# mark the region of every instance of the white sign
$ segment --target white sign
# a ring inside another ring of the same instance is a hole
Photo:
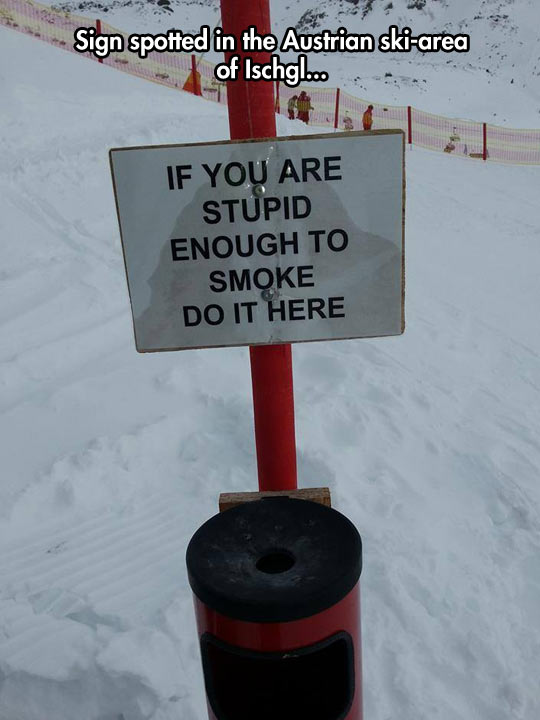
[[[132,309],[137,349],[141,352],[219,346],[230,346],[397,335],[404,331],[403,219],[404,215],[404,133],[392,131],[356,132],[237,142],[112,149],[110,157]]]

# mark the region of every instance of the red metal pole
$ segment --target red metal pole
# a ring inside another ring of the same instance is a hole
[[[486,161],[487,159],[487,123],[483,123],[483,160]]]
[[[334,128],[337,129],[339,125],[339,117],[340,95],[340,88],[337,88],[336,93],[335,109]]]
[[[276,93],[275,112],[280,115],[280,83],[278,79],[276,82]]]
[[[250,354],[253,392],[255,432],[259,485],[260,490],[284,490],[297,488],[293,385],[291,345],[287,344],[250,347]],[[269,0],[221,0],[222,32],[236,35],[241,67],[238,79],[227,84],[229,122],[231,139],[276,137],[276,126],[273,81],[245,82],[243,75],[243,56],[249,55],[257,62],[270,62],[270,52],[244,53],[240,45],[241,32],[253,24],[261,35],[270,33]],[[231,53],[226,53],[226,62],[230,60]]]
[[[96,19],[96,33],[97,35],[101,35],[102,33],[102,28],[101,21],[100,19]],[[98,62],[102,64],[103,62],[103,58],[98,58]]]
[[[191,62],[193,85],[193,94],[199,96],[201,95],[201,91],[198,80],[196,57],[193,53],[191,56]]]
[[[408,106],[408,113],[407,111],[408,117],[408,142],[411,146],[412,144],[412,110],[411,106]]]

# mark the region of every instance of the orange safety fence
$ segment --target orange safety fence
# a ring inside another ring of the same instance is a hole
[[[151,52],[146,59],[140,59],[136,53],[126,50],[122,52],[116,52],[103,59],[103,64],[113,67],[126,73],[182,90],[191,72],[191,59],[189,55],[177,53],[167,53]],[[124,37],[124,47],[127,47],[128,34],[104,22],[101,25],[101,31],[105,34],[117,33]],[[26,3],[30,0],[22,0]]]
[[[315,127],[326,127],[341,130],[362,130],[362,115],[369,104],[373,105],[373,129],[401,128],[405,133],[407,142],[427,149],[465,158],[514,164],[540,164],[540,129],[524,130],[501,127],[478,122],[443,117],[405,106],[390,106],[359,98],[341,90],[324,86],[291,88],[281,83],[276,83],[276,113],[297,117],[298,111],[294,97],[305,91],[309,101],[309,124]],[[112,53],[98,62],[136,76],[174,88],[194,93],[214,102],[227,104],[226,85],[215,79],[214,64],[206,60],[181,53],[152,52],[144,61],[130,51]],[[100,33],[124,35],[126,47],[128,34],[98,20],[72,14],[28,0],[0,0],[0,24],[73,52],[74,32],[78,27],[93,27]],[[76,53],[97,60],[91,53]]]

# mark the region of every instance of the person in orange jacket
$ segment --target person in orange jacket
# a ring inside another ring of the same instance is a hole
[[[304,121],[307,125],[309,122],[309,115],[310,111],[314,109],[311,104],[311,98],[305,91],[301,91],[300,95],[298,96],[297,103],[297,119]]]
[[[364,112],[362,120],[363,126],[363,131],[367,131],[371,130],[373,122],[373,118],[372,113],[373,109],[373,105],[370,104],[365,112]]]

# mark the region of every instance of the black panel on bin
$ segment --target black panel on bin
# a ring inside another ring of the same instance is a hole
[[[202,602],[217,612],[238,620],[257,622],[284,622],[306,618],[332,607],[346,596],[358,582],[362,566],[362,548],[360,536],[352,523],[338,511],[313,502],[283,497],[275,497],[245,503],[212,517],[194,535],[187,549],[188,575],[193,592]]]
[[[352,639],[347,633],[341,632],[321,642],[295,651],[267,653],[251,651],[231,646],[206,633],[201,639],[201,648],[207,696],[217,720],[340,720],[346,717],[354,697],[354,668]]]

